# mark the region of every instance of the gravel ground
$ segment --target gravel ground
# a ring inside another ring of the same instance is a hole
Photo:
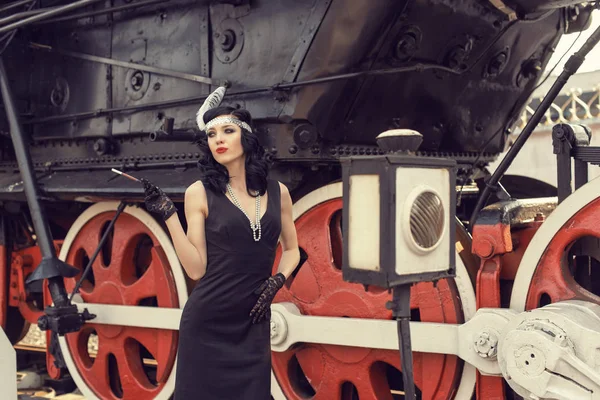
[[[40,331],[37,325],[31,325],[31,326],[27,334],[19,344],[35,346],[46,346],[46,337],[45,332]],[[98,349],[98,340],[96,335],[92,334],[88,342],[88,353],[96,353]]]

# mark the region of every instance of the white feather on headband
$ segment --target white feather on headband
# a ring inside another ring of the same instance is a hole
[[[196,116],[196,121],[198,126],[201,131],[204,131],[206,128],[203,117],[206,112],[211,109],[218,107],[221,103],[225,95],[226,89],[224,86],[220,86],[212,93],[208,96],[202,105],[199,109]]]

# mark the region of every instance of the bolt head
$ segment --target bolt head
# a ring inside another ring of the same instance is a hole
[[[38,326],[40,330],[44,331],[48,329],[48,320],[47,316],[43,315],[38,320]]]
[[[416,52],[417,48],[417,39],[415,35],[411,33],[407,33],[401,37],[398,41],[396,45],[395,54],[396,58],[403,59],[412,56]]]

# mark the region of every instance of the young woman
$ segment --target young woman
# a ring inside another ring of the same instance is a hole
[[[186,190],[184,207],[188,230],[185,234],[173,203],[159,188],[144,179],[147,209],[158,214],[165,220],[181,264],[192,279],[199,280],[184,307],[180,324],[175,400],[229,400],[270,400],[271,361],[270,354],[270,305],[275,295],[296,267],[300,259],[295,228],[292,217],[292,201],[287,189],[282,183],[267,179],[268,165],[264,159],[264,151],[252,129],[251,115],[246,111],[219,106],[204,113],[199,124],[206,133],[206,138],[199,142],[203,157],[199,163],[202,173],[201,180],[193,184]],[[276,275],[270,276],[279,240],[283,251]]]

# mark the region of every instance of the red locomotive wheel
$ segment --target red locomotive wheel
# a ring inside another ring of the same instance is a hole
[[[88,323],[81,331],[66,335],[67,346],[79,375],[96,397],[103,399],[153,399],[166,396],[156,396],[163,390],[174,367],[178,335],[177,331]],[[85,280],[80,290],[81,297],[86,303],[174,308],[179,308],[178,289],[167,257],[160,242],[147,226],[131,214],[123,213],[117,219],[112,236],[97,257],[92,266],[93,276]],[[67,263],[83,270],[99,242],[105,228],[114,215],[114,210],[96,214],[83,225],[71,243],[65,258]],[[96,333],[98,341],[96,355],[87,348],[91,333]],[[66,280],[67,291],[72,291],[80,275],[75,278]],[[144,360],[150,360],[150,364],[156,364],[156,374],[144,364]]]
[[[387,310],[385,304],[392,296],[385,291],[374,289],[365,292],[363,286],[343,281],[341,267],[342,248],[341,221],[342,200],[338,197],[319,203],[302,214],[296,221],[299,245],[306,254],[306,260],[295,276],[291,277],[276,297],[275,302],[291,302],[298,306],[302,314],[307,315],[359,318],[392,319],[391,311]],[[284,396],[288,399],[362,400],[399,398],[391,393],[401,393],[400,359],[398,351],[302,343],[283,353],[272,352],[273,372]],[[416,384],[421,391],[423,399],[449,399],[454,396],[461,378],[463,363],[457,357],[437,354],[414,353],[414,372]],[[414,318],[429,322],[460,323],[464,321],[459,294],[453,280],[443,280],[435,287],[430,282],[413,286],[411,306]],[[274,265],[277,267],[280,253]]]
[[[526,309],[531,310],[547,304],[573,299],[587,301],[600,304],[600,258],[598,257],[600,248],[600,199],[596,199],[574,214],[556,234],[548,244],[539,262],[531,280],[526,302]]]

